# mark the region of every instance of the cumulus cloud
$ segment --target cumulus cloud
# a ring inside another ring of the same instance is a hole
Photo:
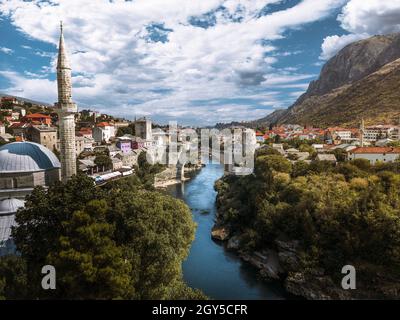
[[[333,56],[341,49],[351,42],[355,41],[379,34],[387,34],[396,32],[400,32],[400,0],[392,0],[388,1],[378,0],[350,0],[343,8],[341,13],[338,17],[338,21],[341,23],[341,27],[350,34],[339,36],[337,35],[326,37],[322,45],[322,50],[321,59],[326,60]]]
[[[13,53],[13,50],[9,48],[5,47],[0,47],[0,52],[2,52],[9,55]]]
[[[365,33],[370,34],[385,34],[400,31],[400,0],[394,0],[387,1],[377,0],[352,0],[347,3],[338,19],[341,23],[343,28],[348,31],[357,34],[361,34]]]
[[[326,37],[322,45],[322,52],[320,58],[320,59],[324,60],[328,60],[329,59],[335,55],[343,48],[349,44],[356,41],[364,39],[369,37],[369,35],[364,33],[362,34],[351,34],[340,36],[337,35],[331,36]]]
[[[255,97],[260,89],[266,90],[270,87],[287,85],[309,78],[314,75],[299,75],[294,71],[275,69],[273,65],[277,62],[278,56],[272,56],[276,49],[272,44],[274,40],[281,39],[287,30],[322,19],[330,14],[332,10],[343,4],[343,0],[303,0],[288,9],[266,13],[262,11],[269,5],[282,2],[282,0],[204,0],[200,1],[166,0],[107,1],[103,0],[58,0],[40,1],[9,0],[0,2],[0,13],[9,17],[16,28],[30,37],[57,45],[60,19],[64,22],[65,36],[73,70],[74,98],[81,105],[86,105],[129,117],[137,115],[161,116],[165,118],[176,116],[183,120],[191,117],[197,122],[221,121],[221,118],[257,117],[261,111],[254,104],[262,101]],[[55,86],[50,80],[27,78],[23,75],[5,74],[13,85],[9,91],[24,89],[27,94],[35,94],[35,99],[54,97],[43,90],[32,92],[26,87],[35,81],[49,90]],[[217,112],[215,107],[197,106],[193,101],[232,98],[245,95],[252,96],[253,104],[249,101],[240,105],[228,104]],[[46,52],[35,52],[52,58],[47,70],[55,70],[55,57]]]

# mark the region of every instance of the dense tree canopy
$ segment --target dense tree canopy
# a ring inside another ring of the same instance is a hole
[[[45,189],[38,187],[26,199],[26,206],[17,213],[16,218],[18,225],[13,231],[13,236],[21,257],[4,257],[0,259],[0,297],[11,299],[27,298],[110,299],[192,299],[205,298],[202,293],[187,287],[182,278],[181,264],[187,255],[194,236],[195,227],[190,210],[182,201],[145,188],[139,178],[135,176],[110,183],[102,188],[95,187],[92,179],[82,175],[74,177],[65,184],[58,184]],[[41,285],[42,276],[41,268],[48,264],[53,265],[57,272],[57,290],[42,290]],[[18,274],[10,274],[10,265],[14,258],[18,263]]]
[[[110,157],[108,155],[104,154],[97,154],[95,158],[94,163],[100,168],[104,171],[109,170],[112,166],[112,161]]]
[[[305,272],[308,268],[321,268],[330,274],[340,276],[341,267],[349,263],[358,267],[360,278],[369,279],[376,278],[377,273],[400,280],[400,163],[370,165],[368,161],[360,159],[335,165],[328,162],[315,161],[310,163],[302,162],[291,163],[281,156],[261,151],[255,162],[255,175],[244,177],[228,176],[217,182],[218,198],[217,203],[224,222],[232,230],[241,234],[241,246],[243,250],[251,251],[274,247],[276,239],[300,240],[303,257],[299,271]]]

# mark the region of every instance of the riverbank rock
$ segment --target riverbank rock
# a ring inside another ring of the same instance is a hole
[[[298,270],[300,266],[299,259],[296,253],[287,251],[283,251],[278,253],[278,258],[280,263],[286,271],[293,271]]]
[[[278,255],[276,251],[274,250],[267,250],[265,254],[267,259],[265,264],[261,271],[260,270],[261,275],[268,279],[276,280],[280,280],[280,276],[284,271],[280,264]]]
[[[277,252],[269,249],[261,252],[255,252],[251,254],[243,252],[239,254],[242,259],[248,262],[260,270],[261,275],[269,280],[280,280],[280,276],[284,271],[281,267],[279,261]]]
[[[294,271],[298,270],[300,268],[299,249],[299,241],[294,240],[290,241],[286,241],[276,240],[275,242],[278,252],[278,257],[279,261],[282,266],[287,272]]]
[[[216,240],[222,241],[226,241],[229,237],[229,231],[226,227],[222,227],[214,226],[211,232],[211,237]]]
[[[284,241],[280,240],[275,240],[275,243],[278,249],[278,251],[287,251],[295,253],[298,251],[299,245],[299,241],[297,240]]]
[[[340,288],[332,281],[331,277],[327,276],[311,277],[300,272],[290,273],[284,283],[285,289],[289,292],[294,295],[301,296],[309,300],[347,300],[352,298],[349,292]]]
[[[231,237],[228,241],[227,245],[227,249],[232,250],[238,250],[240,246],[240,237],[236,235],[236,236]]]

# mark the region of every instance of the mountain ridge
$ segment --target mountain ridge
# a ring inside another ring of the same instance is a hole
[[[306,92],[291,106],[287,109],[279,109],[263,118],[248,123],[251,127],[279,124],[295,123],[304,125],[323,126],[337,125],[352,126],[359,122],[361,118],[366,118],[367,122],[378,122],[383,123],[398,122],[400,115],[400,95],[399,91],[400,77],[400,33],[374,36],[370,38],[349,44],[341,50],[324,65],[318,79],[311,82]]]

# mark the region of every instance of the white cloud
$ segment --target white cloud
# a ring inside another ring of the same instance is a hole
[[[14,51],[12,49],[5,47],[0,47],[0,52],[2,52],[9,55],[13,53]]]
[[[327,60],[334,56],[337,53],[346,46],[351,43],[362,39],[368,38],[370,36],[367,34],[348,34],[350,35],[337,36],[339,35],[330,36],[326,37],[322,45],[322,52],[320,58],[322,60]]]
[[[272,65],[277,61],[273,54],[276,49],[270,42],[282,38],[286,30],[319,20],[329,15],[334,9],[343,4],[343,0],[304,0],[290,8],[262,16],[258,13],[268,4],[281,2],[283,0],[205,0],[199,1],[185,0],[138,0],[134,1],[78,0],[27,1],[19,0],[0,1],[0,12],[10,17],[13,24],[21,31],[30,37],[57,45],[59,20],[63,20],[66,40],[69,49],[73,71],[74,99],[82,105],[90,105],[109,112],[129,116],[145,114],[153,116],[178,116],[183,119],[192,115],[198,121],[220,121],[219,117],[236,117],[241,116],[256,117],[260,111],[249,104],[226,106],[231,110],[234,106],[238,112],[216,112],[212,107],[196,106],[195,100],[232,98],[245,95],[252,96],[255,90],[269,86],[291,84],[309,78],[313,75],[299,75],[293,70],[275,70]],[[30,93],[47,98],[50,94],[41,90],[34,92],[24,86],[31,85],[35,79],[26,78],[22,75],[9,75],[13,88],[25,89],[26,94]],[[215,16],[215,23],[206,28],[195,26],[188,22],[191,17],[200,17],[206,14]],[[168,41],[151,40],[152,35],[148,27],[155,23],[165,29],[162,34]],[[49,89],[52,82],[44,83],[45,79],[37,79],[38,85],[42,84]],[[55,57],[45,70],[55,69]],[[223,4],[228,12],[217,11]]]
[[[400,0],[349,0],[342,10],[342,13],[337,17],[343,29],[351,34],[340,36],[336,35],[325,38],[322,49],[321,59],[325,60],[331,57],[349,43],[355,41],[379,34],[388,34],[400,31]]]
[[[391,1],[383,0],[350,0],[344,8],[343,7],[342,13],[338,18],[344,29],[352,33],[359,34],[367,33],[368,34],[386,34],[400,31],[400,0],[389,0]]]
[[[28,73],[27,77],[18,74],[18,73],[10,71],[0,71],[0,75],[8,79],[13,85],[7,92],[8,94],[27,97],[34,100],[40,100],[51,103],[56,101],[56,94],[57,87],[55,82],[47,79],[29,78],[30,76]]]
[[[298,92],[294,92],[290,93],[291,96],[295,98],[297,98],[301,96],[301,95],[305,93],[305,91],[296,91]]]
[[[278,85],[289,85],[290,83],[297,82],[303,80],[309,79],[316,76],[317,75],[312,74],[308,75],[285,75],[281,74],[283,75],[272,75],[267,77],[263,83],[265,85],[271,86]]]

